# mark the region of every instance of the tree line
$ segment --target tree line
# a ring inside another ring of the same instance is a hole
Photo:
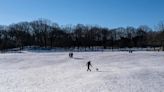
[[[164,24],[163,22],[159,23],[155,29],[151,29],[150,27],[144,25],[137,28],[133,27],[121,27],[110,29],[106,27],[97,26],[93,25],[86,25],[82,24],[72,25],[59,26],[58,24],[45,19],[34,20],[36,21],[26,22],[22,22],[14,24],[8,25],[9,26],[0,25],[0,50],[4,50],[14,48],[18,48],[22,49],[26,46],[35,46],[47,48],[52,48],[56,47],[65,48],[88,48],[92,49],[96,47],[97,48],[105,48],[103,49],[109,48],[113,49],[114,48],[123,48],[127,47],[130,48],[137,47],[135,48],[154,47],[164,47]]]

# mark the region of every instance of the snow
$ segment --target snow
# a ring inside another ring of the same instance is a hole
[[[0,92],[163,92],[164,86],[164,52],[152,52],[142,51],[134,52],[131,54],[127,52],[74,52],[74,58],[69,58],[68,55],[69,52],[48,52],[42,53],[25,51],[21,53],[6,53],[0,54]],[[86,72],[86,62],[90,60],[93,66],[91,72]],[[99,68],[99,71],[96,71],[96,68]]]

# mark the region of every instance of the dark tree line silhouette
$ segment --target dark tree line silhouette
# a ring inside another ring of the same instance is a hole
[[[162,22],[158,25],[157,25],[156,29],[152,29],[147,26],[141,26],[137,28],[131,27],[124,28],[122,27],[117,28],[113,29],[105,28],[104,27],[88,25],[78,24],[74,26],[70,25],[62,26],[60,26],[56,23],[52,23],[51,21],[44,19],[40,19],[35,21],[29,22],[21,22],[16,24],[12,24],[8,26],[6,26],[0,25],[0,50],[4,50],[14,48],[18,48],[22,49],[26,46],[37,46],[47,48],[59,47],[64,48],[88,48],[92,49],[97,48],[105,48],[103,49],[109,48],[113,49],[114,48],[122,48],[129,47],[127,48],[138,47],[136,48],[141,47],[141,48],[146,47],[164,47],[164,23]]]

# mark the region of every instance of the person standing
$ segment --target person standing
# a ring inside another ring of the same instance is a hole
[[[92,67],[91,61],[88,61],[86,65],[87,67],[87,71],[91,71],[90,67]]]

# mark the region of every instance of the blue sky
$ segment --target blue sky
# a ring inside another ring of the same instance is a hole
[[[43,18],[48,19],[61,25],[72,24],[79,24],[77,23],[86,24],[99,25],[105,27],[113,28],[117,27],[121,27],[132,26],[137,27],[141,25],[147,25],[151,27],[155,27],[153,26],[159,23],[159,22],[164,20],[164,0],[0,0],[0,25],[7,25],[12,23],[16,23],[22,21],[29,21],[39,19],[39,18]]]

